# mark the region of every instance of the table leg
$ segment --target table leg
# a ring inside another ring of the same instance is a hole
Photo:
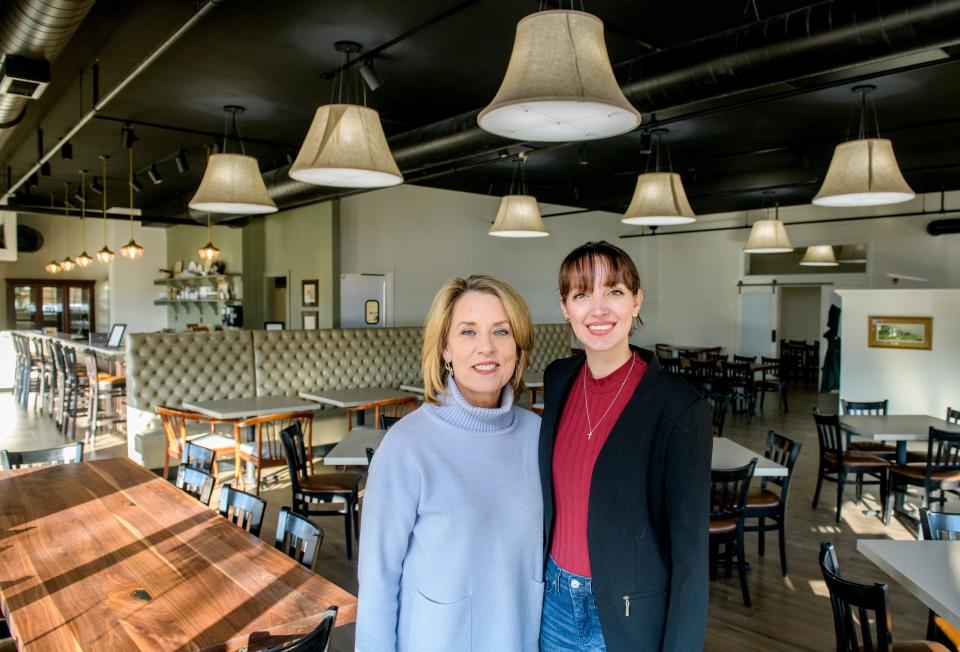
[[[907,464],[907,441],[901,440],[897,441],[896,450],[896,458],[898,464]]]

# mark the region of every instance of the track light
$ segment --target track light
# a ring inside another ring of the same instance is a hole
[[[360,64],[359,73],[363,80],[371,91],[375,91],[384,84],[374,68],[373,59],[366,59]]]
[[[139,180],[136,175],[132,175],[130,181],[130,185],[133,190],[138,193],[143,190],[143,185]]]
[[[189,171],[189,166],[184,150],[179,150],[174,159],[179,173],[183,173]]]
[[[128,149],[132,148],[134,143],[137,139],[134,132],[132,128],[126,126],[121,129],[121,143],[123,148]]]
[[[99,195],[102,195],[104,189],[101,180],[94,178],[89,187],[92,192]]]
[[[156,163],[153,163],[148,171],[148,175],[151,181],[155,185],[159,185],[163,183],[163,178],[159,171]]]

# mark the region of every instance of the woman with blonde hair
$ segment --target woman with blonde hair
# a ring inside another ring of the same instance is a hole
[[[360,584],[355,648],[361,652],[410,651],[503,652],[537,650],[543,592],[542,505],[537,460],[539,417],[514,405],[533,344],[533,329],[527,305],[511,286],[487,275],[452,279],[437,293],[426,319],[422,355],[425,404],[392,426],[373,457],[366,486],[359,563]]]

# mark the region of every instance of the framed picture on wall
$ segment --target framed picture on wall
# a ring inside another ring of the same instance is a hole
[[[302,307],[314,307],[318,306],[318,280],[304,280],[302,283]]]
[[[931,350],[932,346],[932,317],[892,317],[868,316],[868,346],[875,348],[889,348]]]
[[[318,330],[318,311],[302,311],[302,326],[303,330]]]

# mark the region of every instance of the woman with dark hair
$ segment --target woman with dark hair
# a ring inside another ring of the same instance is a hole
[[[575,249],[564,259],[559,276],[561,310],[586,353],[552,362],[545,372],[545,397],[539,456],[544,505],[546,571],[544,608],[541,623],[541,652],[568,650],[627,652],[662,650],[685,652],[703,649],[708,603],[708,544],[710,464],[712,444],[709,413],[705,401],[685,382],[663,371],[653,353],[630,345],[628,339],[644,298],[636,266],[624,251],[606,242],[591,242]]]

